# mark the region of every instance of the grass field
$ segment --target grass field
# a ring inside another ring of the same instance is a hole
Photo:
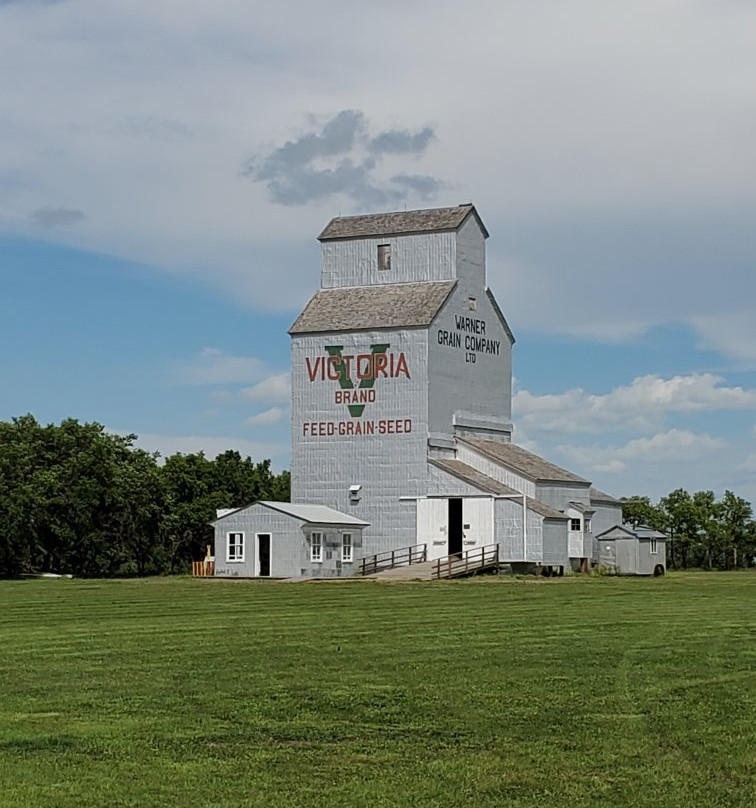
[[[685,806],[753,806],[756,792],[756,574],[671,575],[665,579],[567,579],[547,581],[496,578],[427,584],[223,582],[184,579],[0,582],[0,805],[26,808],[108,806],[330,806]]]

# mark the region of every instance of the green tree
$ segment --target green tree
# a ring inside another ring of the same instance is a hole
[[[664,514],[659,507],[653,505],[649,497],[637,495],[621,499],[622,507],[622,514],[623,522],[630,523],[636,525],[641,524],[661,530],[665,525],[665,518]]]

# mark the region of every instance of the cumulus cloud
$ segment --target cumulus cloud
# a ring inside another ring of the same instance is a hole
[[[634,439],[619,447],[561,445],[555,448],[557,452],[582,469],[600,473],[617,473],[626,470],[629,463],[650,463],[657,464],[690,462],[702,459],[727,448],[728,444],[726,440],[705,434],[697,434],[687,430],[671,429],[651,436]]]
[[[252,416],[248,417],[245,421],[246,424],[252,426],[259,426],[270,425],[279,422],[283,418],[285,411],[283,408],[277,407],[273,407],[273,408]]]
[[[665,378],[655,375],[648,375],[636,378],[630,385],[618,387],[604,395],[591,394],[579,388],[556,394],[536,395],[524,390],[517,391],[513,399],[513,408],[516,418],[526,427],[544,432],[579,433],[598,433],[615,429],[620,426],[640,431],[648,431],[657,428],[667,414],[705,412],[721,410],[744,410],[756,408],[756,390],[747,390],[737,386],[724,386],[722,377],[707,373]]]
[[[435,136],[434,128],[427,126],[416,132],[405,129],[386,129],[371,137],[367,118],[361,110],[345,109],[311,131],[305,133],[265,154],[254,157],[244,166],[243,173],[254,181],[265,184],[273,202],[289,206],[300,205],[341,194],[361,205],[381,205],[399,202],[413,195],[425,200],[432,197],[444,186],[439,179],[429,176],[419,176],[400,173],[383,180],[379,175],[379,168],[384,156],[391,155],[417,157],[422,156]]]
[[[229,355],[219,349],[206,347],[190,360],[176,365],[172,370],[172,381],[177,384],[194,385],[203,385],[250,382],[260,377],[265,371],[265,366],[263,362],[255,357],[248,357]]]
[[[32,212],[31,217],[34,224],[43,228],[49,229],[61,227],[69,227],[79,223],[86,218],[83,211],[76,209],[71,209],[63,207],[54,208],[50,207],[40,207]]]
[[[240,392],[241,397],[249,401],[258,401],[274,403],[288,403],[290,399],[290,373],[280,373],[268,377],[249,387],[243,388]]]

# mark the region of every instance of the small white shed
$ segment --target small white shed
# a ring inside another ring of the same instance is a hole
[[[351,576],[357,568],[357,560],[362,554],[362,533],[368,523],[349,515],[325,506],[271,501],[259,501],[250,505],[223,513],[212,524],[215,530],[215,577],[276,578],[305,576],[321,578]]]
[[[664,575],[666,571],[666,535],[650,527],[639,525],[617,525],[596,536],[597,548],[596,562],[610,571],[624,575]]]

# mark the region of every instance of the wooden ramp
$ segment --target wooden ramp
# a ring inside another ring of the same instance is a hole
[[[378,580],[408,581],[413,580],[433,580],[457,578],[470,576],[483,572],[498,570],[501,565],[498,545],[491,545],[462,553],[448,556],[439,559],[406,565],[398,566],[365,576]]]
[[[421,580],[432,580],[433,565],[437,562],[431,561],[424,561],[410,565],[398,566],[375,573],[370,574],[366,577],[378,580],[400,581]]]
[[[427,561],[427,548],[425,544],[413,546],[384,552],[359,559],[359,574],[368,577],[373,577],[377,573],[399,567],[411,565],[415,566]]]
[[[436,580],[462,577],[474,575],[480,572],[498,570],[500,565],[498,544],[494,544],[438,559],[432,563],[431,577]]]

